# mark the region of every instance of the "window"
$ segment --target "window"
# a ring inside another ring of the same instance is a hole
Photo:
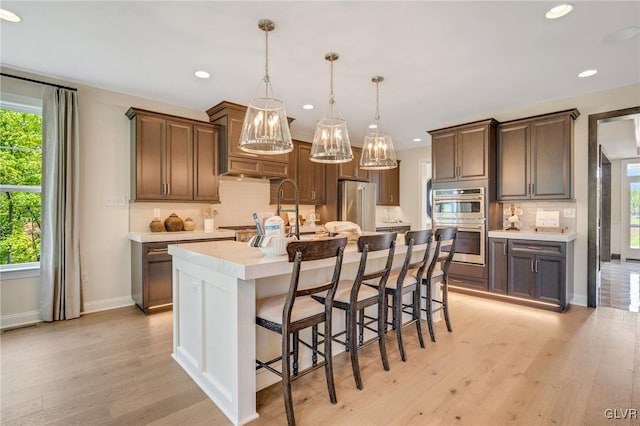
[[[19,265],[24,267],[37,266],[40,259],[41,186],[42,167],[42,118],[40,112],[31,108],[24,109],[16,108],[9,109],[4,103],[0,113],[0,269],[12,269],[6,265]]]

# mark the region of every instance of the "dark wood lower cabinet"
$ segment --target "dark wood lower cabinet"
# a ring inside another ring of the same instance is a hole
[[[168,252],[168,245],[193,242],[218,241],[228,239],[233,240],[233,238],[178,241],[171,241],[143,243],[131,241],[131,290],[132,298],[138,307],[146,314],[172,309],[172,257]]]
[[[508,274],[507,276],[508,266],[507,258],[508,242],[506,238],[491,238],[489,241],[489,291],[496,293],[507,294]]]
[[[571,276],[568,265],[572,263],[573,251],[573,243],[495,238],[489,238],[489,289],[490,293],[505,295],[561,311],[567,308],[567,290]]]

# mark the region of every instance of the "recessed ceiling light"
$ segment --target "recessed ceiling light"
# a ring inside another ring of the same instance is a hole
[[[598,71],[595,69],[589,69],[591,70],[586,70],[579,73],[578,76],[579,77],[583,78],[585,77],[589,77],[595,75]]]
[[[11,22],[20,22],[21,18],[17,15],[12,12],[5,9],[0,9],[0,19]]]
[[[544,16],[548,19],[556,19],[564,16],[571,12],[573,10],[573,6],[569,4],[561,4],[550,9]]]
[[[204,79],[210,78],[210,73],[207,72],[202,70],[200,70],[195,72],[195,76],[199,78]]]
[[[632,38],[640,35],[640,26],[632,26],[630,27],[626,27],[611,33],[604,37],[603,41],[606,43],[612,43],[621,42]]]
[[[314,105],[310,104],[305,104],[301,107],[306,110],[310,110],[314,109]]]
[[[414,137],[413,142],[420,142],[423,140],[420,138],[415,138]]]
[[[376,129],[377,127],[377,125],[375,124],[371,124],[367,127],[370,129]]]

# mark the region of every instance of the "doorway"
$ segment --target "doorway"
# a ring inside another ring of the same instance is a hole
[[[588,307],[596,307],[599,303],[599,295],[601,275],[602,222],[602,194],[603,174],[601,156],[601,150],[599,138],[599,128],[606,123],[617,121],[627,120],[640,114],[640,106],[625,109],[590,115],[588,127],[589,144],[588,161],[588,264],[587,278],[588,282],[587,295]],[[636,148],[634,156],[637,156],[637,148]],[[640,185],[638,189],[640,193]]]

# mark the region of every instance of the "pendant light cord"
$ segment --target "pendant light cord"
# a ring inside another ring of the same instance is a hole
[[[268,37],[269,31],[265,31],[265,74],[264,78],[265,86],[265,98],[268,98],[268,88],[270,83],[269,70],[269,48]]]
[[[333,116],[333,107],[335,103],[335,100],[333,88],[333,61],[330,61],[330,97],[329,101],[330,107],[330,114],[332,118]]]
[[[379,86],[380,82],[378,80],[376,83],[376,113],[375,117],[376,125],[376,135],[379,135],[380,127],[379,122],[380,118],[379,109]]]

